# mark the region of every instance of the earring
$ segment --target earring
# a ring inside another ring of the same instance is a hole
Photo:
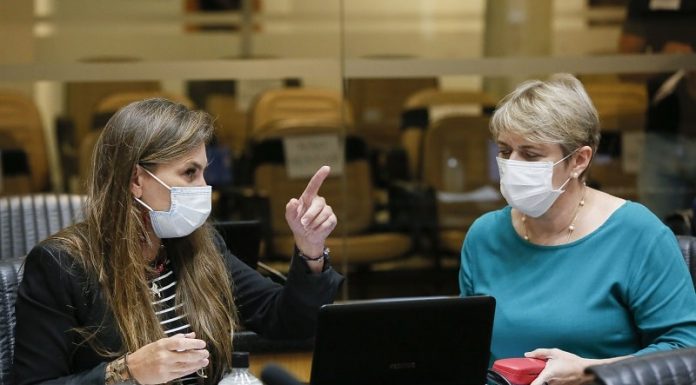
[[[577,172],[574,172],[572,175],[573,178],[576,179],[580,176],[579,175]]]

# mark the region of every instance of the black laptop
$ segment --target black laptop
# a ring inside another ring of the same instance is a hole
[[[481,385],[486,383],[486,371],[489,364],[490,344],[495,305],[494,297],[478,296],[474,297],[428,297],[366,301],[327,305],[320,309],[314,350],[310,385]]]

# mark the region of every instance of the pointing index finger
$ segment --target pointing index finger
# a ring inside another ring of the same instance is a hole
[[[307,185],[305,189],[300,198],[303,203],[308,206],[310,204],[314,197],[316,197],[321,186],[326,178],[330,172],[330,166],[322,166],[313,176]]]

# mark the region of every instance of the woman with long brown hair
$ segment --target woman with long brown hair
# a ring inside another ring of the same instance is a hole
[[[118,111],[107,124],[95,148],[84,221],[66,229],[36,246],[27,257],[16,306],[17,325],[14,371],[17,384],[114,384],[121,383],[154,384],[178,381],[185,383],[217,383],[231,365],[232,335],[240,317],[245,326],[269,337],[306,337],[312,335],[318,306],[332,301],[342,278],[329,266],[324,241],[336,225],[336,216],[317,191],[330,171],[324,166],[316,173],[299,199],[291,199],[287,206],[286,219],[293,232],[297,247],[286,286],[276,285],[230,254],[220,236],[206,223],[211,207],[211,190],[202,175],[207,164],[205,145],[212,137],[213,125],[209,115],[160,98],[133,103]]]

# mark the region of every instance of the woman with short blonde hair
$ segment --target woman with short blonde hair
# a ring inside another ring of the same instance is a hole
[[[497,304],[491,348],[492,360],[523,356],[545,360],[545,368],[531,385],[579,384],[585,381],[584,369],[588,366],[613,361],[623,357],[696,345],[696,294],[675,237],[665,225],[642,205],[615,197],[585,185],[585,177],[597,148],[600,136],[598,115],[581,83],[571,75],[561,74],[544,81],[529,81],[522,84],[500,102],[491,120],[491,133],[499,148],[498,161],[501,193],[509,204],[505,208],[483,215],[469,229],[462,248],[459,281],[462,295],[493,295]]]

